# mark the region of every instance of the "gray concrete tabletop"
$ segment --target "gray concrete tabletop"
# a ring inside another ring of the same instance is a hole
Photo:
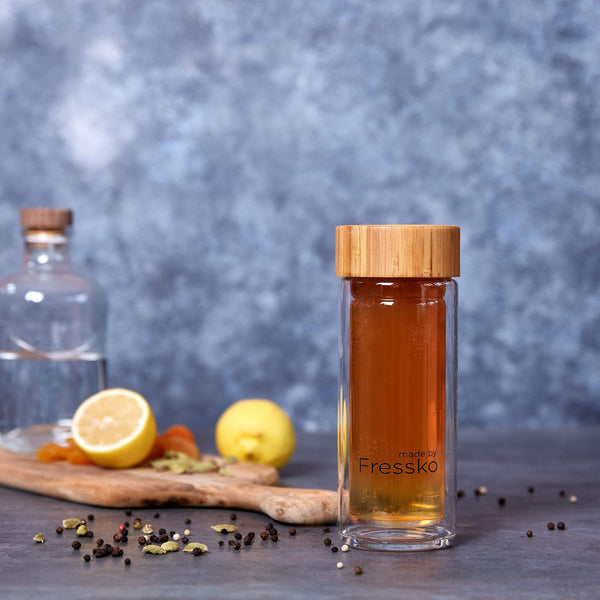
[[[298,527],[296,536],[289,536],[289,525],[274,523],[280,534],[278,543],[260,541],[236,551],[217,544],[220,537],[208,525],[229,521],[230,509],[163,508],[156,510],[134,510],[130,518],[120,509],[106,509],[76,504],[0,487],[0,598],[202,598],[313,598],[506,599],[600,599],[600,428],[533,431],[504,431],[472,430],[460,431],[459,456],[459,488],[466,492],[458,502],[458,537],[454,548],[433,552],[409,553],[378,553],[355,550],[333,553],[322,542],[328,536],[338,545],[336,528],[324,533],[322,526]],[[196,557],[179,552],[163,556],[142,555],[134,531],[124,553],[132,562],[126,567],[123,558],[106,558],[85,563],[82,556],[91,550],[95,541],[89,539],[78,552],[71,547],[74,532],[54,533],[64,517],[85,517],[92,513],[94,535],[109,541],[119,524],[136,516],[168,531],[190,529],[192,539],[206,543],[210,553]],[[289,465],[281,472],[283,485],[335,489],[336,435],[300,435],[297,451]],[[258,513],[235,511],[241,532],[262,531],[269,519]],[[566,529],[549,531],[547,522],[564,521]],[[37,545],[32,539],[37,532],[44,532],[47,542]],[[474,488],[487,486],[487,495],[475,496]],[[354,566],[362,566],[363,575],[354,575]],[[507,498],[504,507],[498,504],[498,497]],[[570,495],[577,495],[577,503],[569,502]],[[345,563],[342,569],[335,568],[338,561]]]

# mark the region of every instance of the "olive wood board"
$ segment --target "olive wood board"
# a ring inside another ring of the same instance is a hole
[[[228,465],[227,469],[232,475],[221,475],[215,472],[177,475],[170,472],[159,472],[151,467],[138,467],[127,469],[107,469],[92,465],[72,465],[64,461],[41,463],[34,455],[20,454],[0,448],[0,484],[10,487],[80,503],[108,507],[155,507],[159,506],[224,507],[259,511],[280,522],[299,524],[324,524],[337,520],[337,495],[334,491],[278,487],[279,477],[277,470],[270,466],[241,462]],[[205,454],[205,458],[216,458]]]

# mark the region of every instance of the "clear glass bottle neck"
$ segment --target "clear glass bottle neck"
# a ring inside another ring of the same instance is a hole
[[[68,268],[70,264],[69,241],[69,233],[66,231],[61,231],[23,230],[24,247],[23,268],[28,269],[47,269]]]

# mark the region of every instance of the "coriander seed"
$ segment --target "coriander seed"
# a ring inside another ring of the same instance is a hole
[[[344,565],[343,566],[343,561],[342,563],[341,561],[336,563],[336,568],[338,569],[342,569]]]

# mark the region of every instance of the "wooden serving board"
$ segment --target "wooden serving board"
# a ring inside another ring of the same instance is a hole
[[[77,466],[64,462],[40,463],[35,456],[15,453],[0,448],[0,485],[6,486],[81,503],[109,507],[150,507],[163,506],[226,507],[259,511],[278,521],[299,524],[321,524],[333,522],[337,517],[337,495],[332,491],[313,489],[296,489],[275,486],[279,480],[277,469],[269,466],[241,462],[226,466],[232,476],[207,473],[177,475],[170,472],[159,472],[150,467],[113,470],[90,465]]]

